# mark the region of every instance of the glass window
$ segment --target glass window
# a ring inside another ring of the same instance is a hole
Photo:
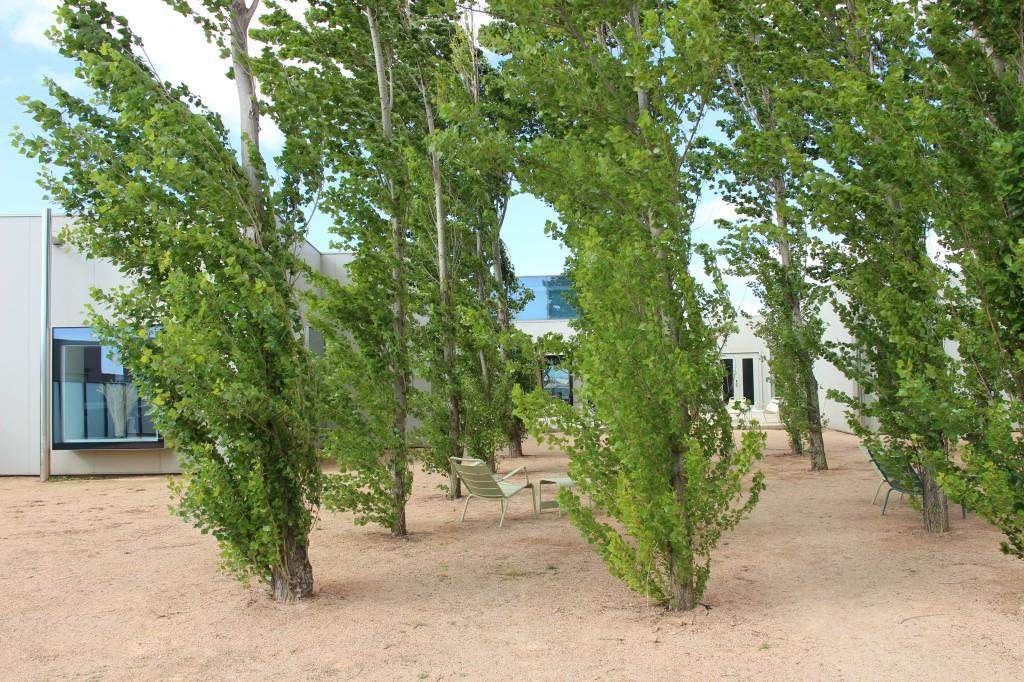
[[[323,337],[314,327],[307,325],[306,332],[307,348],[314,354],[321,357],[325,356],[325,341]]]
[[[755,405],[754,358],[742,358],[743,382],[743,396],[751,405]]]
[[[162,446],[162,442],[149,416],[147,407],[131,383],[130,374],[120,363],[115,349],[100,344],[90,328],[53,328],[52,385],[53,412],[52,416],[53,448],[58,449],[102,448]]]
[[[549,320],[574,319],[579,316],[573,302],[574,298],[569,279],[564,275],[536,276],[518,278],[522,286],[531,290],[534,294],[534,298],[516,316],[516,320]]]
[[[733,359],[721,359],[724,368],[723,387],[723,398],[727,403],[731,402],[735,394],[735,389],[734,384],[735,380],[734,363]]]
[[[570,371],[560,366],[560,358],[556,356],[546,356],[542,374],[542,387],[545,392],[568,403],[573,405],[572,376]]]

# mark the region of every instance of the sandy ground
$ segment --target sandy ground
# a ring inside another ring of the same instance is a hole
[[[530,680],[809,679],[1020,679],[1024,674],[1024,563],[998,553],[999,534],[973,515],[963,522],[956,507],[951,534],[931,538],[922,531],[918,514],[900,502],[884,517],[870,503],[878,480],[848,435],[828,433],[832,472],[811,475],[804,461],[785,455],[783,433],[770,431],[765,463],[768,487],[752,517],[726,538],[716,554],[705,607],[681,616],[653,607],[614,579],[567,521],[551,511],[534,518],[527,496],[516,498],[504,529],[497,529],[498,505],[474,502],[464,523],[459,523],[457,506],[439,495],[436,479],[419,476],[409,510],[412,539],[399,541],[372,527],[354,527],[347,516],[326,514],[311,538],[317,597],[299,606],[277,606],[257,587],[247,588],[218,572],[215,543],[168,514],[166,479],[158,477],[40,482],[27,479],[0,479],[0,679],[167,679],[526,679]],[[530,446],[525,461],[532,478],[565,471],[565,457]]]

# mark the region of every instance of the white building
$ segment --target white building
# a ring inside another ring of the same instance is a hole
[[[87,259],[78,251],[56,239],[69,218],[47,212],[40,214],[0,215],[0,234],[6,247],[0,255],[0,314],[7,322],[0,337],[0,349],[7,360],[7,379],[0,388],[0,475],[65,475],[171,473],[179,471],[175,453],[166,447],[154,429],[124,370],[108,350],[101,347],[85,322],[85,305],[91,302],[89,292],[92,287],[109,288],[126,282],[109,262]],[[322,253],[306,242],[300,255],[312,268],[343,281],[350,254]],[[323,341],[307,326],[307,342],[314,348]]]
[[[7,375],[0,389],[0,475],[67,475],[172,473],[178,471],[175,452],[165,447],[130,384],[129,377],[109,349],[103,349],[85,324],[85,305],[91,302],[89,291],[91,287],[108,288],[124,283],[123,277],[107,262],[91,260],[56,238],[69,219],[47,211],[40,214],[0,215],[0,234],[6,247],[0,254],[0,319],[8,320],[0,339]],[[746,396],[759,411],[772,396],[765,344],[745,326],[726,341],[723,354],[732,396]],[[535,298],[518,317],[516,325],[536,338],[550,331],[570,336],[569,320],[576,314],[563,297],[568,284],[562,276],[521,278],[535,293]],[[856,393],[852,384],[828,363],[820,362],[816,368],[822,387],[823,408],[830,427],[848,431],[841,407],[823,396],[828,387]],[[300,256],[314,269],[343,281],[351,254],[323,253],[306,243]],[[546,374],[547,389],[569,400],[573,385],[567,373],[553,366]],[[307,327],[307,343],[314,349],[323,342],[317,334]]]
[[[769,351],[764,341],[755,334],[749,321],[741,317],[737,321],[739,330],[724,340],[721,352],[725,373],[723,384],[723,399],[744,398],[751,404],[751,418],[757,418],[763,424],[778,418],[764,412],[774,395],[770,370],[768,365]],[[574,332],[570,323],[576,312],[564,297],[570,285],[564,275],[521,277],[520,282],[534,292],[534,298],[517,318],[515,326],[536,338],[548,333],[556,333],[569,338]],[[815,366],[815,375],[819,383],[819,398],[826,427],[846,432],[851,431],[845,412],[845,406],[827,397],[828,389],[834,389],[854,396],[858,395],[856,384],[847,378],[830,362],[820,359]],[[552,369],[545,375],[546,389],[565,398],[571,397],[567,387],[579,385],[576,377],[570,377],[567,372]],[[822,311],[826,324],[826,339],[838,341],[851,340],[831,306],[826,305]]]

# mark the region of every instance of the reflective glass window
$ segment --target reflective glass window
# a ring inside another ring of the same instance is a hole
[[[551,320],[574,319],[578,317],[578,313],[574,303],[574,297],[569,279],[563,275],[533,276],[519,278],[520,284],[533,292],[534,297],[515,318],[522,321],[533,320]]]
[[[52,380],[52,420],[53,448],[68,449],[160,445],[161,440],[149,416],[148,408],[131,382],[130,372],[121,365],[115,349],[100,344],[90,328],[53,328]]]

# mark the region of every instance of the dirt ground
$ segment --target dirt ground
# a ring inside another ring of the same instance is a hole
[[[804,461],[787,455],[782,432],[770,432],[764,465],[768,487],[752,517],[726,537],[716,553],[705,608],[674,615],[646,603],[613,577],[568,522],[551,511],[534,518],[527,495],[516,497],[504,529],[497,528],[498,505],[475,501],[461,524],[456,504],[440,496],[437,479],[419,475],[408,513],[412,538],[398,542],[374,527],[355,527],[347,515],[325,514],[311,539],[317,596],[299,606],[276,606],[259,587],[246,588],[219,572],[215,543],[168,514],[166,479],[145,477],[39,482],[28,479],[0,479],[0,679],[170,679],[623,680],[734,679],[1020,679],[1024,674],[1024,563],[1000,554],[998,533],[972,514],[964,521],[953,507],[953,531],[939,538],[925,535],[917,513],[899,501],[884,518],[870,501],[878,480],[849,435],[827,434],[831,472],[812,475]],[[531,479],[565,471],[565,457],[528,445],[525,460]]]

